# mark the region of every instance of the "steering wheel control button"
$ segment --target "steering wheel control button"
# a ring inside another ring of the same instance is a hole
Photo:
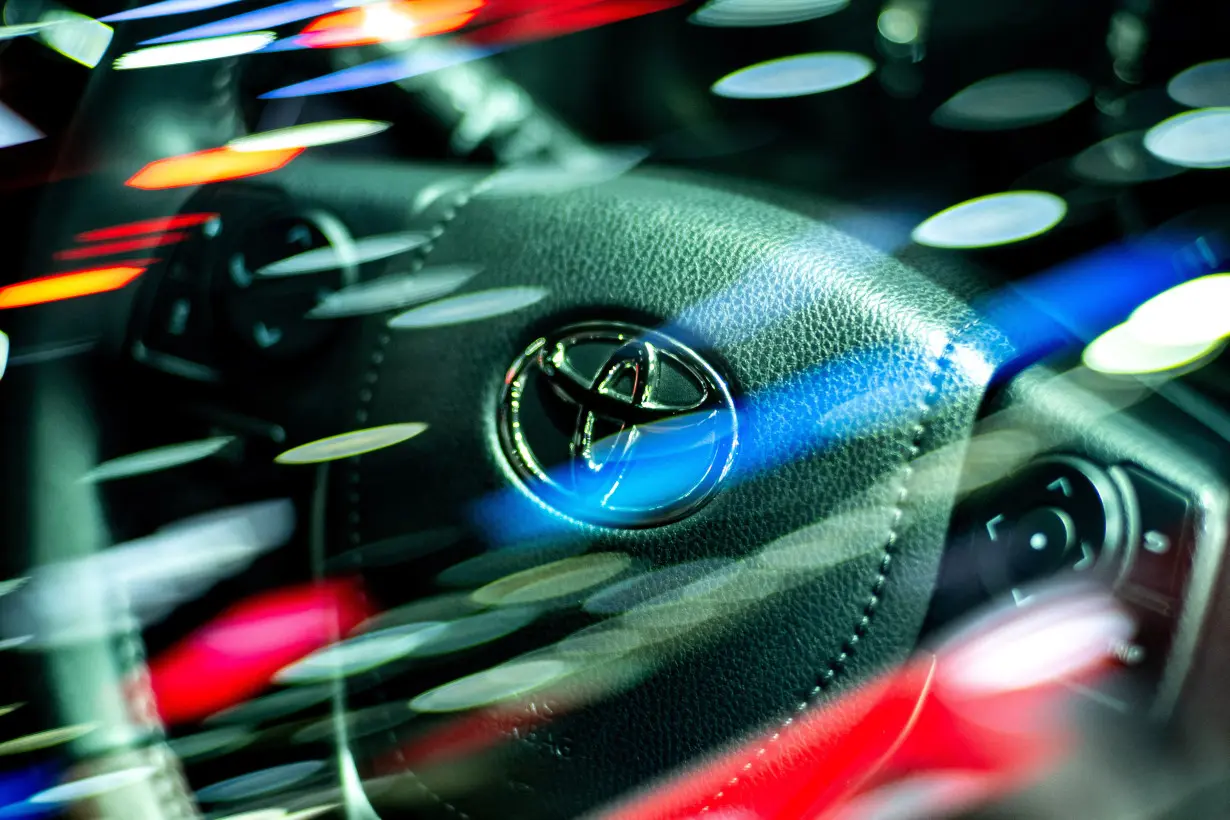
[[[1028,512],[1016,522],[1008,546],[1009,553],[1008,557],[1010,577],[1014,584],[1022,583],[1058,572],[1069,561],[1071,552],[1076,542],[1076,526],[1070,515],[1061,509],[1054,507],[1045,507]],[[1086,559],[1082,557],[1076,563],[1086,563]],[[1092,553],[1087,564],[1092,565]]]
[[[1103,555],[1117,556],[1123,536],[1124,525],[1120,501],[1111,478],[1097,466],[1082,459],[1058,455],[1034,462],[991,492],[989,497],[979,505],[981,525],[975,528],[974,538],[988,548],[978,550],[980,571],[988,591],[998,594],[1063,571],[1101,572],[1103,564],[1111,562]]]
[[[506,376],[498,412],[498,432],[503,455],[526,491],[569,517],[608,526],[639,527],[665,523],[686,516],[708,501],[730,469],[737,445],[737,422],[734,403],[722,376],[695,351],[663,333],[623,323],[593,322],[573,325],[534,341],[513,363]]]
[[[1123,588],[1125,596],[1165,614],[1170,614],[1177,605],[1191,570],[1194,545],[1193,503],[1182,492],[1137,467],[1126,465],[1115,469],[1115,475],[1132,495],[1138,523],[1138,536],[1131,554],[1131,563]]]
[[[258,274],[262,269],[281,260],[317,250],[326,250],[352,241],[332,216],[314,213],[261,220],[241,233],[237,241],[227,247],[222,256],[224,271],[214,280],[220,283],[216,300],[220,321],[242,358],[257,352],[259,361],[288,361],[309,352],[327,339],[334,329],[331,325],[306,319],[306,314],[336,291],[355,282],[355,266],[340,263],[294,276],[268,277]]]

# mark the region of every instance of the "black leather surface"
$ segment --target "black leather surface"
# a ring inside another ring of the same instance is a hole
[[[574,549],[623,551],[653,568],[706,557],[748,558],[767,544],[823,519],[836,520],[808,549],[819,569],[800,584],[739,609],[710,640],[683,641],[634,687],[575,710],[501,747],[473,782],[423,774],[417,784],[437,794],[418,808],[479,817],[569,818],[748,732],[782,722],[799,707],[902,657],[913,646],[931,591],[949,512],[941,487],[929,486],[924,503],[911,496],[911,459],[963,438],[972,422],[987,377],[976,355],[953,356],[952,342],[974,319],[962,302],[925,277],[811,218],[743,196],[641,174],[564,195],[483,199],[410,217],[407,203],[441,175],[313,166],[304,161],[278,176],[294,195],[327,203],[361,232],[391,229],[396,207],[406,227],[447,224],[425,257],[430,264],[479,263],[486,269],[466,290],[525,284],[549,289],[549,298],[525,310],[484,322],[419,331],[386,332],[380,318],[365,322],[353,370],[335,388],[353,427],[407,421],[426,421],[432,429],[406,446],[364,457],[337,472],[330,517],[339,549],[455,522],[473,523],[474,501],[510,491],[492,436],[497,389],[506,368],[536,333],[577,318],[625,320],[664,326],[703,349],[727,372],[744,408],[735,474],[713,502],[691,517],[668,526],[631,532],[570,525],[562,536]],[[473,653],[381,683],[381,699],[410,697],[434,684],[481,669],[495,658],[543,645],[585,622],[552,615],[504,648]],[[373,587],[387,605],[431,593],[431,562],[374,572]],[[515,490],[505,512],[519,525],[544,513]],[[949,471],[928,472],[928,482],[954,481],[959,453],[954,447]],[[471,543],[449,560],[455,560],[490,545]]]

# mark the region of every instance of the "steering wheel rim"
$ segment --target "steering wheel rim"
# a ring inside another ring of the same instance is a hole
[[[348,321],[315,381],[347,385],[348,400],[312,420],[294,412],[284,423],[291,444],[360,427],[424,420],[432,431],[405,446],[350,459],[316,495],[313,516],[324,516],[325,538],[351,549],[412,532],[460,524],[474,535],[471,551],[516,548],[527,557],[557,555],[499,542],[491,521],[548,517],[550,541],[585,541],[584,553],[621,552],[649,567],[718,558],[746,563],[772,545],[798,550],[818,521],[836,522],[824,537],[845,544],[772,594],[773,606],[730,605],[738,626],[723,625],[720,641],[696,648],[675,642],[652,674],[515,741],[489,784],[454,795],[417,779],[436,798],[414,808],[453,816],[570,817],[594,808],[747,732],[783,720],[911,651],[926,611],[950,514],[962,449],[993,370],[993,344],[968,305],[950,291],[969,292],[959,273],[943,284],[853,240],[815,216],[721,190],[722,183],[641,172],[558,195],[492,195],[492,177],[466,170],[314,162],[307,156],[260,182],[298,203],[327,209],[357,234],[402,230],[425,231],[435,238],[392,267],[369,267],[362,278],[441,265],[477,265],[485,271],[462,292],[508,287],[540,287],[551,296],[502,318],[408,332],[388,330],[389,313]],[[514,480],[498,444],[499,391],[506,371],[533,340],[581,320],[633,323],[700,350],[733,386],[742,439],[730,478],[707,505],[673,523],[633,530],[565,521]],[[71,190],[72,207],[47,206],[60,223],[45,235],[80,229],[119,183],[105,174]],[[126,126],[101,120],[89,130],[116,152],[106,164],[126,172],[158,156],[158,146],[111,142]],[[87,123],[100,98],[109,111],[126,112],[127,76],[100,70],[84,110]],[[399,484],[431,465],[454,462],[466,472],[459,481],[431,481],[409,496]],[[184,194],[122,191],[125,209],[180,207]],[[921,499],[912,494],[915,462],[925,454],[940,460]],[[185,128],[203,148],[216,144],[217,123]],[[415,694],[396,681],[380,685],[386,700]],[[165,100],[166,110],[186,110],[193,89]],[[52,447],[32,455],[31,475],[43,472]],[[375,579],[381,605],[390,607],[389,576]],[[444,192],[419,210],[408,205],[429,189]],[[185,66],[202,82],[226,68]],[[112,322],[130,297],[115,297],[107,307]],[[840,431],[810,429],[812,419],[826,419]],[[425,362],[445,375],[426,378]]]

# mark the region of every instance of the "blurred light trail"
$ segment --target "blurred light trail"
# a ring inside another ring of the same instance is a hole
[[[294,786],[311,777],[325,768],[324,761],[301,761],[260,770],[219,782],[197,790],[196,795],[197,799],[203,802],[231,802],[269,794]]]
[[[329,700],[333,692],[330,686],[304,687],[275,692],[271,694],[243,701],[237,705],[212,714],[206,719],[206,723],[239,724],[245,725],[258,724],[280,719]]]
[[[158,45],[273,29],[286,24],[330,13],[357,4],[356,0],[290,0],[274,5],[162,36],[141,41],[140,45]]]
[[[0,309],[23,307],[91,295],[116,290],[129,284],[144,272],[149,260],[140,260],[140,265],[136,260],[122,265],[93,268],[55,274],[0,287]]]
[[[101,463],[82,477],[81,481],[95,483],[161,471],[204,459],[221,451],[236,439],[231,436],[221,436],[202,440],[170,445],[127,455]]]
[[[1192,108],[1203,108],[1225,106],[1230,106],[1230,59],[1220,59],[1194,65],[1174,76],[1167,85],[1167,91],[1170,97],[1180,104]]]
[[[703,816],[789,820],[805,817],[848,820],[868,815],[848,812],[853,805],[868,807],[869,797],[926,772],[976,774],[979,784],[945,792],[945,808],[958,809],[1036,781],[1078,747],[1069,733],[1071,686],[1099,681],[1114,667],[1113,646],[1131,635],[1134,625],[1106,595],[1086,591],[1046,592],[1026,607],[995,612],[950,638],[933,652],[923,652],[905,664],[831,700],[823,700],[768,731],[685,770],[656,787],[593,815],[601,820],[681,820]],[[1046,647],[1040,655],[1019,650],[1026,646]]]
[[[648,156],[648,151],[642,148],[590,150],[580,155],[566,157],[563,161],[526,163],[499,169],[486,178],[474,189],[473,197],[486,199],[557,194],[609,181],[632,170]]]
[[[559,680],[576,670],[574,665],[560,660],[523,660],[509,662],[429,690],[411,700],[410,708],[417,712],[436,713],[460,711],[493,705],[531,692]]]
[[[523,309],[539,302],[549,295],[545,289],[529,287],[509,287],[466,294],[452,297],[413,308],[390,319],[387,326],[394,329],[420,329],[454,325],[497,317]]]
[[[485,44],[522,44],[560,36],[666,10],[684,4],[684,0],[563,0],[542,3],[532,10],[486,25],[467,34],[469,41]]]
[[[343,119],[302,124],[266,132],[248,135],[231,141],[225,146],[234,151],[262,151],[312,147],[353,140],[381,133],[391,127],[391,123],[360,119]]]
[[[1184,169],[1163,161],[1150,154],[1144,147],[1144,131],[1135,131],[1115,135],[1087,148],[1071,160],[1071,170],[1080,177],[1103,184],[1133,184],[1170,177],[1183,173]]]
[[[654,600],[662,600],[662,596],[675,593],[702,578],[708,577],[730,566],[732,561],[728,559],[704,559],[665,567],[621,581],[591,595],[584,603],[583,609],[593,614],[615,614],[624,612]]]
[[[1061,221],[1067,212],[1067,203],[1061,198],[1049,193],[1038,191],[1010,191],[975,198],[952,206],[930,217],[913,230],[912,239],[919,244],[940,248],[961,249],[984,248],[1016,242],[1037,236],[1051,229]]]
[[[242,505],[175,522],[146,537],[126,542],[84,557],[38,567],[28,584],[0,601],[0,622],[5,634],[31,633],[33,646],[50,647],[107,637],[118,631],[146,626],[159,620],[183,602],[199,596],[218,581],[244,569],[257,557],[284,544],[292,536],[295,520],[293,507],[287,499]]]
[[[35,141],[45,136],[44,134],[7,106],[0,104],[0,148],[3,148]]]
[[[239,2],[241,0],[162,0],[162,2],[153,3],[99,18],[101,22],[109,23],[189,13],[211,9]]]
[[[95,797],[146,781],[159,770],[156,766],[146,765],[95,775],[61,784],[41,792],[28,799],[33,803],[43,803],[62,804]]]
[[[283,167],[305,150],[300,148],[260,152],[236,152],[223,147],[181,155],[151,162],[131,177],[125,184],[134,188],[152,190],[193,186],[254,176],[271,172]]]
[[[690,22],[701,25],[720,27],[753,27],[782,25],[806,21],[830,15],[845,9],[849,4],[849,0],[779,0],[773,3],[762,0],[711,0],[691,15]]]
[[[0,331],[0,378],[3,378],[7,365],[10,346],[8,336],[2,331]],[[4,587],[1,583],[0,587]]]
[[[275,458],[276,463],[297,465],[322,463],[361,455],[396,445],[417,436],[428,429],[428,424],[415,422],[385,425],[336,435],[298,446],[282,453]]]
[[[90,68],[94,67],[100,62],[111,42],[113,31],[111,27],[95,19],[67,9],[54,9],[44,13],[39,22],[49,24],[37,34],[49,48],[66,57]]]
[[[411,51],[355,66],[261,94],[259,99],[277,99],[326,94],[375,86],[407,79],[487,57],[496,52],[491,49],[476,48],[468,45],[450,43],[445,47],[429,41],[417,44]]]
[[[325,646],[374,614],[356,581],[327,581],[274,591],[254,597],[234,606],[150,662],[150,679],[161,718],[171,724],[196,720],[241,703],[266,687],[279,670]]]
[[[115,241],[59,251],[53,254],[54,259],[60,261],[68,261],[94,257],[121,254],[175,244],[187,238],[187,234],[180,232],[170,232],[157,235]]]
[[[83,232],[76,235],[76,240],[80,242],[91,242],[113,240],[147,234],[153,234],[169,231],[175,231],[204,224],[219,218],[217,213],[192,213],[151,219]]]
[[[339,741],[343,744],[352,744],[355,740],[377,734],[387,735],[416,716],[405,701],[400,700],[347,712],[342,719],[342,726],[340,731],[333,716],[328,716],[297,731],[291,736],[291,743],[304,744]]]
[[[1202,345],[1230,336],[1230,273],[1219,273],[1193,279],[1170,288],[1149,299],[1132,313],[1128,321],[1133,335],[1140,341],[1155,345],[1170,346]]]
[[[874,62],[863,55],[846,52],[821,52],[774,59],[741,69],[726,76],[714,83],[711,90],[715,95],[737,99],[765,99],[793,97],[820,93],[842,88],[857,83],[872,73],[875,68]]]
[[[1171,370],[1194,364],[1221,348],[1221,342],[1217,340],[1195,344],[1181,345],[1152,344],[1136,337],[1130,321],[1110,329],[1094,340],[1083,350],[1082,363],[1091,370],[1108,375],[1143,375]]]
[[[962,130],[1006,130],[1045,122],[1061,117],[1090,96],[1090,86],[1080,77],[1069,72],[1054,70],[1027,70],[989,77],[966,87],[937,108],[931,119],[938,126]]]
[[[519,572],[492,582],[475,591],[472,596],[475,602],[488,606],[522,605],[549,601],[573,596],[582,591],[607,582],[629,569],[632,565],[632,558],[622,552],[593,553],[565,559]]]
[[[384,759],[376,762],[376,771],[400,774],[408,768],[417,768],[475,756],[483,751],[540,726],[562,711],[557,704],[553,704],[549,714],[547,709],[535,710],[501,707],[493,707],[453,718],[431,729],[424,735],[413,739]]]
[[[1149,129],[1144,138],[1145,147],[1160,159],[1181,167],[1212,169],[1230,167],[1230,106],[1199,109],[1182,113],[1169,118]]]
[[[345,266],[352,266],[388,258],[419,248],[431,241],[431,237],[426,233],[402,232],[358,238],[344,248],[331,245],[300,253],[266,265],[255,271],[258,277],[280,277],[307,274],[331,270]]]
[[[442,623],[441,627],[425,636],[425,640],[409,653],[410,657],[433,657],[465,650],[497,640],[517,631],[533,622],[540,613],[540,609],[533,606],[509,606],[499,610],[477,614]]]
[[[518,550],[485,552],[454,564],[441,572],[436,578],[436,583],[442,586],[455,588],[483,586],[512,574],[531,569],[584,552],[589,546],[577,540],[564,543],[544,545],[532,544]]]
[[[29,35],[37,33],[50,26],[58,24],[55,22],[37,22],[23,24],[0,26],[0,40],[6,40]]]
[[[393,274],[347,287],[329,294],[319,304],[306,314],[310,319],[329,319],[368,315],[407,307],[440,298],[458,289],[480,272],[481,268],[473,267],[452,266],[426,269],[412,274]]]
[[[225,727],[224,728],[208,730],[168,740],[169,749],[182,761],[203,760],[226,754],[248,745],[255,740],[255,735],[244,727]]]
[[[296,43],[309,48],[331,48],[347,46],[369,45],[437,35],[457,30],[471,22],[485,0],[392,0],[392,2],[372,2],[356,8],[334,12],[314,20],[294,39]]]
[[[360,634],[324,648],[278,671],[273,680],[280,685],[323,683],[364,673],[406,657],[445,625],[438,622],[425,622]]]
[[[84,736],[99,727],[93,723],[85,723],[47,730],[0,742],[0,756],[23,754],[63,744]]]
[[[113,65],[116,70],[127,70],[170,66],[238,56],[259,50],[275,40],[277,35],[269,31],[257,32],[186,41],[148,47],[125,53],[116,59]]]

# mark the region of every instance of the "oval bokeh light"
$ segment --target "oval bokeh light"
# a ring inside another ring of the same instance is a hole
[[[874,62],[863,55],[846,52],[821,52],[780,58],[752,65],[731,73],[714,83],[711,90],[715,95],[735,99],[769,99],[794,97],[820,93],[845,87],[858,82],[872,73],[875,68]]]
[[[930,217],[915,228],[911,236],[916,243],[938,248],[967,249],[991,247],[1021,241],[1044,233],[1059,223],[1065,216],[1067,209],[1065,201],[1056,195],[1040,191],[1010,191],[975,198],[950,207]]]
[[[1230,107],[1199,109],[1182,113],[1164,120],[1146,133],[1144,140],[1145,147],[1156,157],[1172,164],[1184,167],[1209,169],[1230,167]]]

